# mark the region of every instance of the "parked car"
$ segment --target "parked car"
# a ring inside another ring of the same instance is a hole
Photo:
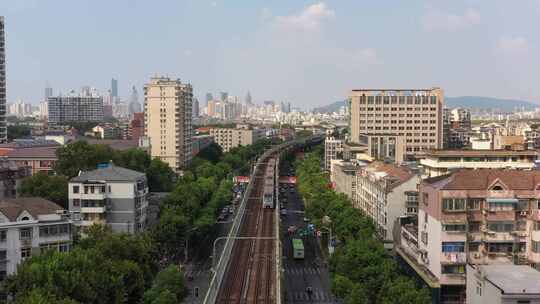
[[[287,210],[285,209],[281,209],[280,214],[284,216],[287,215]]]

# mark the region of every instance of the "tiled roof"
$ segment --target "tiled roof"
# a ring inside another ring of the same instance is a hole
[[[115,150],[125,150],[138,147],[138,140],[133,140],[111,139],[96,139],[84,138],[82,137],[77,140],[83,140],[85,141],[89,144],[101,144],[106,145]]]
[[[42,198],[36,197],[21,197],[23,198],[11,199],[4,199],[0,201],[0,212],[6,216],[10,221],[15,221],[20,214],[24,211],[26,211],[36,218],[40,215],[51,214],[55,214],[57,210],[61,210],[64,209],[57,204]]]
[[[377,172],[382,172],[386,173],[385,178],[392,178],[396,180],[391,184],[391,189],[407,181],[412,178],[415,174],[408,168],[404,166],[398,166],[394,164],[389,164],[377,161],[370,164],[367,168],[368,171]]]
[[[465,169],[454,173],[443,180],[448,181],[435,186],[444,190],[487,190],[495,181],[499,180],[503,185],[511,190],[534,190],[540,183],[540,171],[534,170],[530,171],[516,170],[492,169],[479,169],[475,170],[469,169]]]
[[[100,168],[95,170],[83,172],[78,176],[71,179],[70,182],[82,182],[90,180],[93,181],[98,181],[102,180],[111,181],[135,181],[140,178],[145,176],[145,174],[140,172],[121,167],[116,166],[112,164],[105,168]]]
[[[5,155],[9,158],[38,158],[53,159],[57,159],[56,150],[61,146],[52,146],[48,147],[36,147],[22,148],[11,150]]]

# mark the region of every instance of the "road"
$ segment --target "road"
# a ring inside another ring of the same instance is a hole
[[[284,195],[280,193],[281,199],[285,196],[287,199],[287,203],[282,203],[287,211],[287,215],[281,215],[281,225],[283,249],[283,263],[285,282],[285,294],[284,303],[340,303],[331,293],[331,288],[330,275],[325,263],[325,259],[315,236],[308,236],[304,237],[305,256],[304,260],[293,259],[293,253],[291,240],[292,236],[287,232],[288,227],[292,225],[300,228],[304,228],[308,225],[304,220],[304,203],[295,186],[291,185],[292,191],[288,188]],[[313,291],[310,296],[306,291],[307,286],[312,287]],[[288,171],[290,167],[286,167],[284,172]]]

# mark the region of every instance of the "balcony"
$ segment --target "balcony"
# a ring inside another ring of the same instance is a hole
[[[467,256],[465,252],[442,252],[441,255],[440,260],[441,258],[441,264],[465,264],[467,260]]]
[[[463,274],[442,274],[440,280],[440,284],[443,285],[465,285],[466,283],[466,276],[463,272]]]
[[[106,207],[104,206],[100,206],[102,207],[81,207],[81,213],[105,213],[106,211]]]

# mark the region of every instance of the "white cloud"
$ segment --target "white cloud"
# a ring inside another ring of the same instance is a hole
[[[523,37],[519,36],[514,36],[516,37],[502,37],[498,40],[497,47],[500,50],[504,52],[511,53],[522,53],[527,52],[529,48],[527,39]]]
[[[301,12],[299,14],[286,16],[276,16],[274,19],[275,24],[278,26],[286,29],[303,30],[307,31],[319,29],[322,22],[327,19],[333,18],[335,16],[335,12],[332,9],[328,8],[326,4],[320,1],[319,3],[311,5],[307,7]]]
[[[478,24],[481,22],[481,18],[480,14],[476,9],[468,8],[463,14],[459,15],[437,11],[433,11],[429,12],[424,16],[423,21],[423,25],[426,30],[434,31],[438,30],[451,31],[461,30]]]

